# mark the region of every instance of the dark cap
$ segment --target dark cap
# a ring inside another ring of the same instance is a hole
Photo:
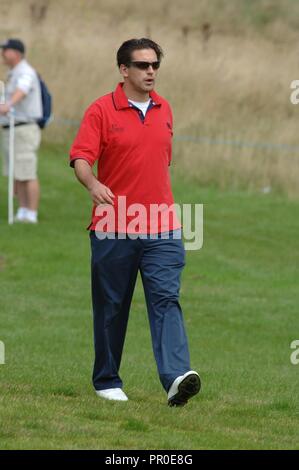
[[[4,43],[0,44],[0,48],[5,49],[13,49],[18,51],[22,53],[23,55],[25,52],[25,46],[23,42],[21,40],[17,39],[9,39]]]

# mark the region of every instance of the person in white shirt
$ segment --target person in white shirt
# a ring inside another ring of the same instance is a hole
[[[10,68],[5,85],[5,103],[0,105],[0,124],[2,128],[2,140],[4,157],[3,164],[3,172],[6,176],[8,172],[9,138],[9,113],[13,111],[15,122],[15,138],[14,173],[16,190],[19,206],[15,220],[21,222],[37,223],[40,188],[37,173],[37,153],[41,138],[41,131],[36,121],[42,117],[42,103],[40,83],[37,73],[25,59],[25,44],[18,39],[8,39],[5,43],[0,44],[4,64]]]

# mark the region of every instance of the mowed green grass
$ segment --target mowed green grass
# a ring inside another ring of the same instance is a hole
[[[6,226],[6,180],[2,178],[0,190],[0,338],[6,345],[6,364],[0,366],[0,449],[256,449],[299,448],[299,367],[290,363],[290,341],[299,338],[298,306],[299,302],[298,204],[271,194],[254,194],[205,188],[176,174],[175,165],[172,169],[174,189],[177,202],[204,203],[204,247],[199,251],[189,251],[182,280],[181,299],[189,339],[193,368],[200,372],[203,384],[202,392],[184,408],[169,408],[157,374],[152,351],[146,310],[140,278],[136,287],[121,370],[125,390],[130,400],[126,403],[106,402],[95,396],[91,383],[93,348],[89,272],[89,239],[85,228],[89,223],[90,204],[87,192],[76,182],[67,162],[67,148],[44,145],[40,157],[40,172],[43,192],[38,226],[22,225]]]

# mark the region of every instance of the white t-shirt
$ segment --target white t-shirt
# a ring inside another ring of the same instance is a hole
[[[134,101],[129,99],[128,101],[136,107],[141,110],[144,116],[145,116],[147,109],[150,103],[151,99],[145,102],[140,102]]]

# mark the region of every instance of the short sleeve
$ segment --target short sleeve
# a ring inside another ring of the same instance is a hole
[[[98,159],[101,153],[102,131],[102,119],[101,110],[93,104],[86,111],[83,118],[76,136],[70,150],[70,165],[74,167],[74,161],[79,158],[87,161],[92,166]]]
[[[16,88],[21,90],[21,91],[27,95],[31,89],[33,85],[34,78],[33,74],[28,73],[24,73],[19,76],[16,83]]]

